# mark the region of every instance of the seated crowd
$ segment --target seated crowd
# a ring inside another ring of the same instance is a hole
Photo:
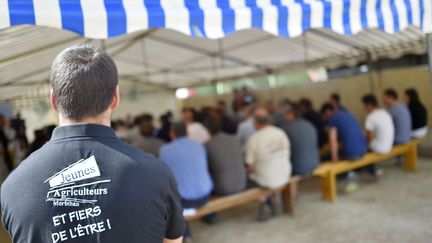
[[[292,176],[305,176],[312,173],[321,161],[356,160],[361,159],[367,152],[388,153],[394,145],[407,143],[413,138],[425,137],[427,133],[427,113],[415,89],[408,89],[405,93],[405,104],[399,101],[395,89],[386,89],[383,95],[383,101],[387,108],[379,108],[377,96],[370,94],[364,95],[361,101],[368,114],[363,127],[347,108],[342,105],[339,94],[332,94],[327,102],[323,104],[320,111],[315,110],[310,99],[302,98],[297,103],[284,99],[277,104],[268,101],[264,106],[259,106],[247,89],[234,94],[232,110],[228,108],[224,101],[218,101],[215,107],[203,107],[201,111],[188,107],[182,110],[181,121],[174,121],[172,112],[168,112],[160,117],[160,129],[155,128],[152,114],[144,114],[132,119],[113,121],[112,125],[119,138],[161,159],[170,167],[177,181],[184,209],[192,209],[204,206],[213,194],[223,196],[239,193],[250,187],[277,189],[286,185]],[[281,212],[282,205],[280,195],[274,195],[268,198],[262,198],[258,217],[258,221],[264,221]],[[0,161],[11,170],[12,164],[8,155],[9,143],[12,139],[3,117],[0,117]],[[52,127],[48,127],[37,132],[35,141],[25,150],[33,151],[43,145],[49,138]],[[357,187],[356,174],[353,170],[347,174],[345,190],[352,193]],[[375,182],[384,173],[374,165],[365,168]],[[329,154],[320,155],[319,149],[329,144]],[[216,215],[209,215],[205,220],[210,223],[216,221]],[[20,139],[23,133],[18,126],[15,138]],[[185,236],[190,237],[191,233],[188,228]]]
[[[388,153],[394,145],[406,143],[412,138],[425,137],[427,132],[427,113],[414,89],[405,90],[406,105],[398,101],[398,95],[394,89],[386,89],[383,95],[383,102],[388,108],[380,108],[376,96],[372,94],[365,94],[361,100],[368,114],[363,127],[351,112],[341,104],[341,97],[337,94],[332,94],[327,102],[322,105],[320,112],[316,111],[308,98],[302,98],[297,103],[285,99],[278,103],[268,102],[261,106],[251,103],[235,108],[232,116],[223,101],[219,101],[214,107],[205,107],[200,111],[187,107],[182,110],[182,121],[173,122],[171,113],[161,116],[161,130],[157,131],[153,126],[153,117],[147,114],[135,118],[134,125],[129,125],[129,135],[123,130],[125,126],[121,121],[113,123],[120,137],[150,153],[160,157],[172,170],[179,186],[184,208],[198,208],[206,204],[212,195],[228,195],[240,192],[249,187],[258,187],[272,189],[280,188],[287,184],[292,176],[305,176],[311,174],[321,161],[336,161],[343,160],[354,161],[362,158],[367,152]],[[282,211],[280,195],[275,195],[268,198],[263,198],[257,220],[264,221]],[[357,173],[353,171],[346,175],[345,192],[351,192],[357,189]],[[377,169],[375,165],[371,165],[364,169],[370,174],[373,181],[377,181],[383,173],[381,169]],[[320,155],[319,148],[327,144],[330,148],[328,154]],[[210,215],[205,221],[214,222],[216,215]],[[190,237],[189,229],[185,236]]]

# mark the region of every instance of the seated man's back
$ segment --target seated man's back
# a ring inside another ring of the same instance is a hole
[[[290,154],[289,150],[290,144],[286,134],[280,129],[271,125],[267,125],[255,132],[249,140],[246,150],[246,163],[253,166],[253,170],[250,176],[252,180],[256,182],[259,186],[269,188],[277,188],[282,186],[288,182],[290,178],[291,172]]]
[[[318,166],[320,162],[318,150],[318,135],[316,130],[314,126],[309,122],[303,119],[297,119],[295,120],[284,124],[283,129],[287,134],[290,141],[291,147],[291,152],[292,174],[295,175],[306,175],[310,173]]]
[[[179,137],[172,142],[162,147],[160,153],[160,157],[171,169],[177,181],[180,193],[182,199],[193,200],[204,198],[210,195],[213,186],[208,169],[207,156],[204,146],[186,137]]]
[[[397,92],[393,89],[386,89],[384,92],[383,99],[384,103],[389,107],[388,110],[393,120],[395,133],[394,136],[394,144],[403,144],[409,142],[411,138],[412,121],[410,112],[406,105],[398,101],[398,96]]]
[[[393,106],[388,109],[388,110],[392,117],[394,123],[395,131],[395,139],[394,143],[397,144],[403,144],[408,142],[411,138],[411,116],[409,111],[407,107],[400,103],[398,103]]]
[[[351,158],[357,159],[362,156],[366,153],[367,149],[366,141],[362,133],[360,125],[355,117],[349,112],[345,110],[339,110],[330,118],[329,123],[330,127],[335,127],[337,130],[337,134],[340,142],[342,143],[341,154],[342,159],[346,159],[351,160]]]
[[[365,126],[366,130],[373,133],[373,139],[371,139],[369,147],[373,152],[380,153],[387,153],[391,151],[393,145],[394,137],[394,125],[390,114],[384,109],[376,109],[369,113],[366,119]]]
[[[155,156],[158,156],[161,148],[164,144],[164,143],[161,139],[153,137],[147,137],[140,135],[139,135],[130,143],[136,147],[141,149],[145,152],[151,154]]]
[[[236,193],[242,191],[246,186],[246,172],[242,157],[242,153],[241,146],[236,137],[221,132],[215,133],[212,137],[205,145],[207,150],[210,170],[214,183],[214,193],[221,195],[226,195]]]

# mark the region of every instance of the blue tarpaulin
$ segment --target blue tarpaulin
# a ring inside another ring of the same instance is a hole
[[[388,33],[400,32],[410,26],[418,27],[425,33],[432,33],[432,0],[122,0],[0,0],[0,29],[23,24],[54,27],[71,31],[88,38],[103,39],[123,35],[141,30],[160,28],[172,29],[188,35],[210,38],[221,38],[239,30],[255,28],[283,37],[295,37],[310,29],[317,28],[325,28],[344,35],[353,35],[365,29],[376,28]]]

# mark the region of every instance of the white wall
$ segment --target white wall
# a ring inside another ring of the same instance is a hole
[[[125,95],[121,96],[120,105],[117,111],[115,111],[113,115],[113,119],[124,118],[129,114],[134,116],[145,112],[152,114],[156,118],[160,115],[164,113],[168,110],[175,112],[177,108],[176,107],[176,100],[174,92],[166,91],[159,91],[155,92],[139,94],[135,100],[131,100]]]
[[[117,111],[114,112],[113,119],[125,118],[128,114],[134,116],[145,112],[153,114],[155,118],[169,110],[176,112],[176,100],[174,92],[164,91],[160,91],[156,92],[139,94],[136,99],[132,100],[125,95],[121,98],[120,105]],[[39,112],[33,107],[29,107],[21,109],[21,116],[26,120],[27,134],[30,142],[34,139],[33,132],[35,130],[50,124],[58,124],[58,120],[56,112],[51,107],[47,112],[43,114]]]
[[[33,141],[34,137],[34,131],[43,127],[50,124],[58,124],[58,117],[54,109],[50,108],[47,113],[43,114],[42,113],[38,113],[33,107],[27,107],[20,110],[22,118],[26,121],[26,125],[27,131],[26,129],[27,136],[30,142]]]

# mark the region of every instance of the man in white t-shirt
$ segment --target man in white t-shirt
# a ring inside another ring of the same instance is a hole
[[[201,144],[205,144],[206,142],[210,140],[210,135],[205,127],[200,123],[196,121],[195,113],[193,109],[189,108],[184,108],[182,112],[183,114],[183,121],[187,124],[187,128],[188,138],[189,138]]]
[[[373,94],[367,94],[362,97],[362,99],[365,109],[368,113],[365,123],[365,127],[367,132],[367,138],[369,149],[373,152],[383,154],[390,152],[392,148],[395,134],[394,124],[391,115],[384,109],[378,108],[378,104],[377,99]],[[368,169],[372,175],[374,175],[377,179],[382,174],[381,171],[377,171],[374,164],[368,168]]]
[[[247,167],[252,183],[260,187],[274,189],[282,187],[289,181],[291,173],[290,150],[290,143],[287,136],[284,131],[274,126],[270,125],[270,118],[268,112],[262,108],[258,108],[254,113],[254,124],[257,131],[250,137],[246,147],[246,161]],[[271,197],[263,199],[258,217],[258,221],[264,221],[268,219],[273,215],[280,213],[281,209],[280,195],[275,195]]]

